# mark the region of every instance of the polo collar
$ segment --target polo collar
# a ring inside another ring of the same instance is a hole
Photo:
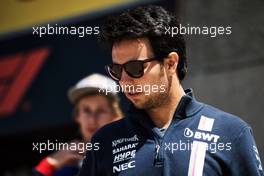
[[[192,116],[199,111],[203,107],[202,103],[199,102],[195,100],[194,94],[192,89],[187,89],[183,91],[185,91],[185,95],[181,98],[177,106],[176,110],[174,114],[173,119],[178,119],[180,120],[191,117]],[[147,126],[151,128],[152,128],[155,126],[154,124],[148,115],[144,110],[136,108],[131,102],[129,110],[127,112],[127,117],[132,120],[146,127]]]

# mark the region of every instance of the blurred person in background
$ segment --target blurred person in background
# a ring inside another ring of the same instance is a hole
[[[119,104],[119,100],[116,90],[117,86],[114,81],[102,75],[98,74],[93,74],[81,80],[72,88],[68,92],[68,97],[71,102],[74,106],[73,117],[74,115],[74,120],[79,126],[80,131],[83,141],[76,140],[70,141],[75,143],[84,142],[89,142],[94,133],[101,127],[108,123],[112,122],[121,118],[122,114]],[[37,176],[41,175],[48,176],[71,176],[77,174],[82,161],[84,152],[80,153],[77,148],[75,151],[71,150],[63,150],[57,151],[49,155],[45,158],[41,160],[39,164],[33,169],[33,175]]]

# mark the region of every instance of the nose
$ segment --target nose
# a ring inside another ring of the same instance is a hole
[[[132,83],[132,79],[134,78],[132,78],[128,75],[124,69],[122,69],[121,77],[119,83],[122,84]]]
[[[93,114],[92,116],[88,117],[86,122],[87,124],[88,125],[92,127],[97,126],[97,121],[96,116],[95,118]]]

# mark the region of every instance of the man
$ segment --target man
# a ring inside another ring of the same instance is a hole
[[[115,90],[117,87],[116,83],[112,80],[102,75],[98,74],[93,74],[79,81],[74,87],[69,90],[68,95],[69,99],[74,105],[74,120],[79,126],[80,131],[83,141],[74,140],[70,142],[71,144],[81,142],[90,142],[91,137],[98,129],[104,125],[113,121],[121,118],[122,113],[119,107],[119,102],[118,97]],[[83,159],[83,153],[81,149],[73,150],[69,150],[65,149],[53,153],[44,159],[35,167],[34,171],[34,175],[57,176],[73,176],[77,174],[79,169],[79,164]],[[106,91],[111,92],[106,95]]]
[[[261,164],[250,126],[235,116],[195,100],[191,89],[183,90],[181,83],[186,73],[185,43],[181,35],[171,37],[166,34],[166,29],[171,26],[178,26],[177,19],[162,8],[157,6],[147,6],[125,11],[121,14],[109,19],[101,30],[101,41],[109,43],[112,50],[112,58],[113,64],[107,65],[107,70],[112,78],[119,81],[120,85],[124,88],[126,97],[131,101],[132,105],[125,118],[107,125],[99,130],[92,139],[93,143],[100,142],[100,149],[96,151],[88,151],[79,175],[83,176],[88,175],[132,175],[149,175],[153,176],[157,175],[198,176],[216,176],[220,175],[231,176],[252,176],[263,175]],[[145,88],[148,84],[152,88],[150,94],[146,93]]]

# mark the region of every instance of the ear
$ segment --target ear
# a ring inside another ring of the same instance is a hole
[[[177,53],[175,52],[171,52],[168,56],[164,61],[165,68],[167,69],[169,73],[174,74],[177,72],[177,66],[179,61],[179,57]]]

